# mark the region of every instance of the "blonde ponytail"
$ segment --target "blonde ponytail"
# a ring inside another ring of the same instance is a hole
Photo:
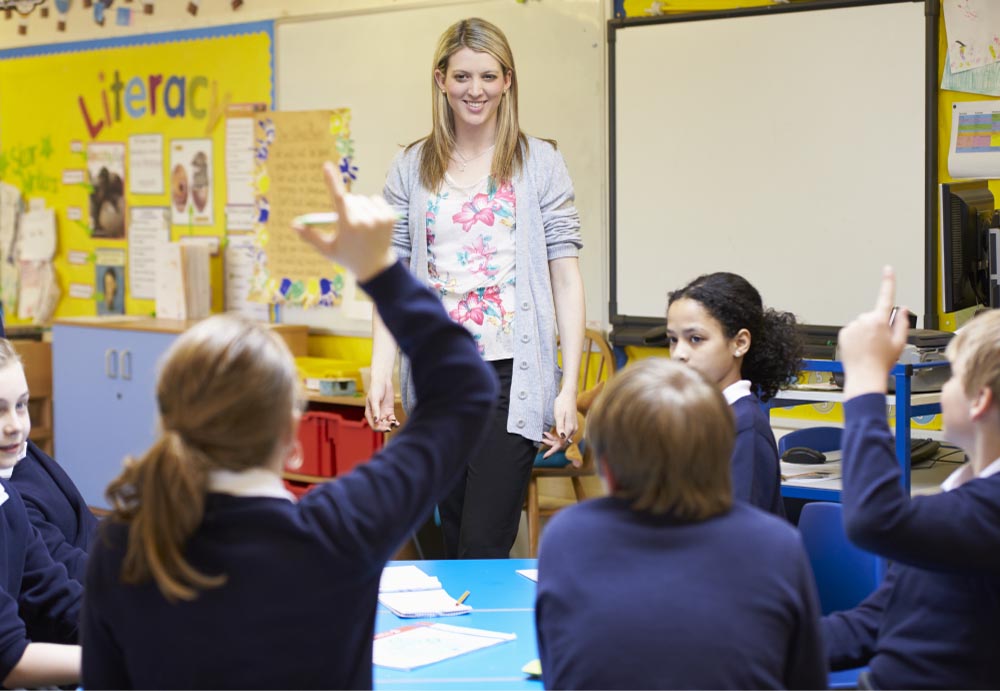
[[[122,579],[125,583],[138,584],[153,579],[166,598],[171,601],[195,599],[198,590],[222,585],[226,580],[224,575],[209,576],[192,567],[184,557],[183,547],[200,524],[203,518],[208,472],[206,464],[196,451],[191,450],[177,431],[164,431],[161,437],[140,460],[129,459],[126,470],[108,486],[107,496],[114,510],[114,517],[131,523],[127,550],[122,569]]]
[[[226,580],[225,574],[206,574],[193,567],[184,554],[187,542],[196,534],[203,520],[210,471],[216,470],[240,471],[269,464],[280,441],[293,435],[296,411],[299,405],[298,378],[294,361],[284,342],[266,327],[236,315],[218,315],[202,321],[180,336],[168,351],[159,376],[157,390],[161,437],[139,460],[129,459],[123,472],[109,486],[106,494],[113,509],[111,520],[129,525],[129,537],[121,575],[123,582],[135,585],[153,579],[167,600],[192,600],[201,589],[221,586]]]

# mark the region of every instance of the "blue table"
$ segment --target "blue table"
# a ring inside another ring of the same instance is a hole
[[[518,574],[516,570],[538,568],[535,559],[511,559],[507,560],[404,561],[390,562],[392,566],[413,564],[429,575],[438,577],[447,592],[457,597],[467,590],[471,592],[466,602],[474,611],[466,615],[425,619],[402,619],[381,606],[376,609],[376,633],[420,622],[436,622],[517,634],[515,640],[410,671],[401,671],[374,666],[374,686],[376,690],[404,689],[474,688],[479,689],[524,689],[539,691],[543,688],[540,680],[529,678],[520,670],[526,663],[538,657],[534,617],[535,583]]]
[[[398,617],[380,605],[376,611],[375,630],[381,632],[419,622],[441,622],[455,625],[517,634],[518,639],[410,671],[401,671],[374,666],[374,688],[379,691],[390,690],[468,688],[542,691],[543,686],[540,680],[529,678],[520,670],[526,663],[538,657],[534,617],[535,583],[515,571],[537,568],[537,559],[510,559],[506,560],[440,560],[390,562],[391,566],[412,564],[440,580],[445,591],[457,597],[469,589],[470,594],[466,602],[474,608],[472,613],[455,617],[441,617],[426,619],[406,619]],[[859,669],[830,673],[830,689],[854,688]]]

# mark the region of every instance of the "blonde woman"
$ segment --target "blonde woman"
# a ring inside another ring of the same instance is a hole
[[[518,79],[510,46],[500,28],[475,17],[453,24],[440,37],[431,71],[433,124],[430,134],[399,153],[389,172],[383,195],[399,215],[392,245],[411,271],[438,293],[451,317],[473,333],[482,356],[498,374],[501,386],[496,411],[477,422],[488,438],[480,454],[470,458],[466,476],[439,507],[448,556],[463,558],[506,558],[516,536],[520,513],[538,443],[549,445],[548,455],[568,445],[577,428],[576,385],[584,328],[584,298],[577,256],[582,245],[572,185],[564,161],[552,142],[525,136],[518,124]],[[393,422],[395,344],[383,325],[375,320],[367,418],[374,429],[387,429]],[[415,403],[409,364],[405,357],[401,364],[402,401],[407,410]],[[556,363],[556,326],[562,342],[562,378]]]
[[[353,271],[412,363],[419,402],[404,431],[367,463],[296,501],[282,486],[281,468],[298,453],[299,389],[294,361],[284,343],[264,326],[233,316],[214,316],[182,334],[168,352],[156,387],[162,434],[143,457],[130,463],[107,491],[114,510],[92,551],[83,616],[83,679],[85,688],[371,688],[373,630],[379,579],[386,560],[452,484],[480,437],[475,422],[488,411],[496,395],[496,383],[467,332],[448,319],[438,299],[393,258],[390,246],[393,213],[383,200],[346,196],[338,173],[329,163],[324,170],[341,223],[331,239],[300,229],[301,236],[326,255]]]

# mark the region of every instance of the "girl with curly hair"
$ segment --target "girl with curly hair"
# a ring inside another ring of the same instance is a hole
[[[667,317],[667,334],[671,358],[688,364],[721,390],[736,418],[736,440],[732,458],[733,492],[735,497],[778,515],[784,515],[780,491],[780,470],[776,445],[767,414],[759,404],[774,396],[781,387],[796,377],[801,357],[801,341],[796,331],[794,314],[764,308],[759,292],[744,278],[734,273],[719,272],[700,276],[684,287],[669,294]]]

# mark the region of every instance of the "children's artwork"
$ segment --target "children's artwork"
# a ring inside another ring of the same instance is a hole
[[[213,225],[212,170],[212,139],[174,139],[170,145],[170,176],[172,211],[172,220],[175,225]]]
[[[350,113],[346,108],[332,111],[271,112],[258,115],[255,133],[256,179],[258,215],[257,240],[263,251],[255,273],[252,299],[265,302],[280,302],[304,306],[338,306],[342,304],[347,277],[344,269],[332,263],[300,240],[291,228],[292,219],[300,214],[330,210],[331,202],[322,173],[322,165],[329,160],[338,165],[346,183],[350,183],[356,171],[353,165],[353,145],[349,136]]]
[[[943,7],[948,45],[949,64],[952,74],[990,64],[1000,61],[1000,4],[993,0],[944,0]]]
[[[93,237],[102,238],[123,239],[125,235],[125,160],[126,148],[124,143],[90,142],[87,147],[86,156],[90,190],[89,200],[90,210],[90,225]]]
[[[947,90],[993,96],[1000,96],[1000,62],[994,63],[978,68],[964,71],[956,74],[951,71],[949,60],[945,59],[944,68],[940,86],[941,90]]]
[[[0,303],[6,306],[8,312],[16,313],[18,285],[17,240],[16,230],[19,216],[21,212],[21,196],[17,187],[0,181]]]
[[[51,261],[19,261],[20,282],[17,303],[17,315],[19,319],[31,321],[36,324],[43,324],[48,322],[58,302],[60,292]]]
[[[21,216],[19,228],[20,246],[19,259],[26,261],[51,261],[56,250],[56,225],[54,209],[50,208],[43,208],[25,212]]]
[[[125,310],[124,305],[125,278],[124,274],[125,264],[125,250],[114,248],[97,248],[96,253],[95,291],[94,295],[99,315],[124,314]]]

